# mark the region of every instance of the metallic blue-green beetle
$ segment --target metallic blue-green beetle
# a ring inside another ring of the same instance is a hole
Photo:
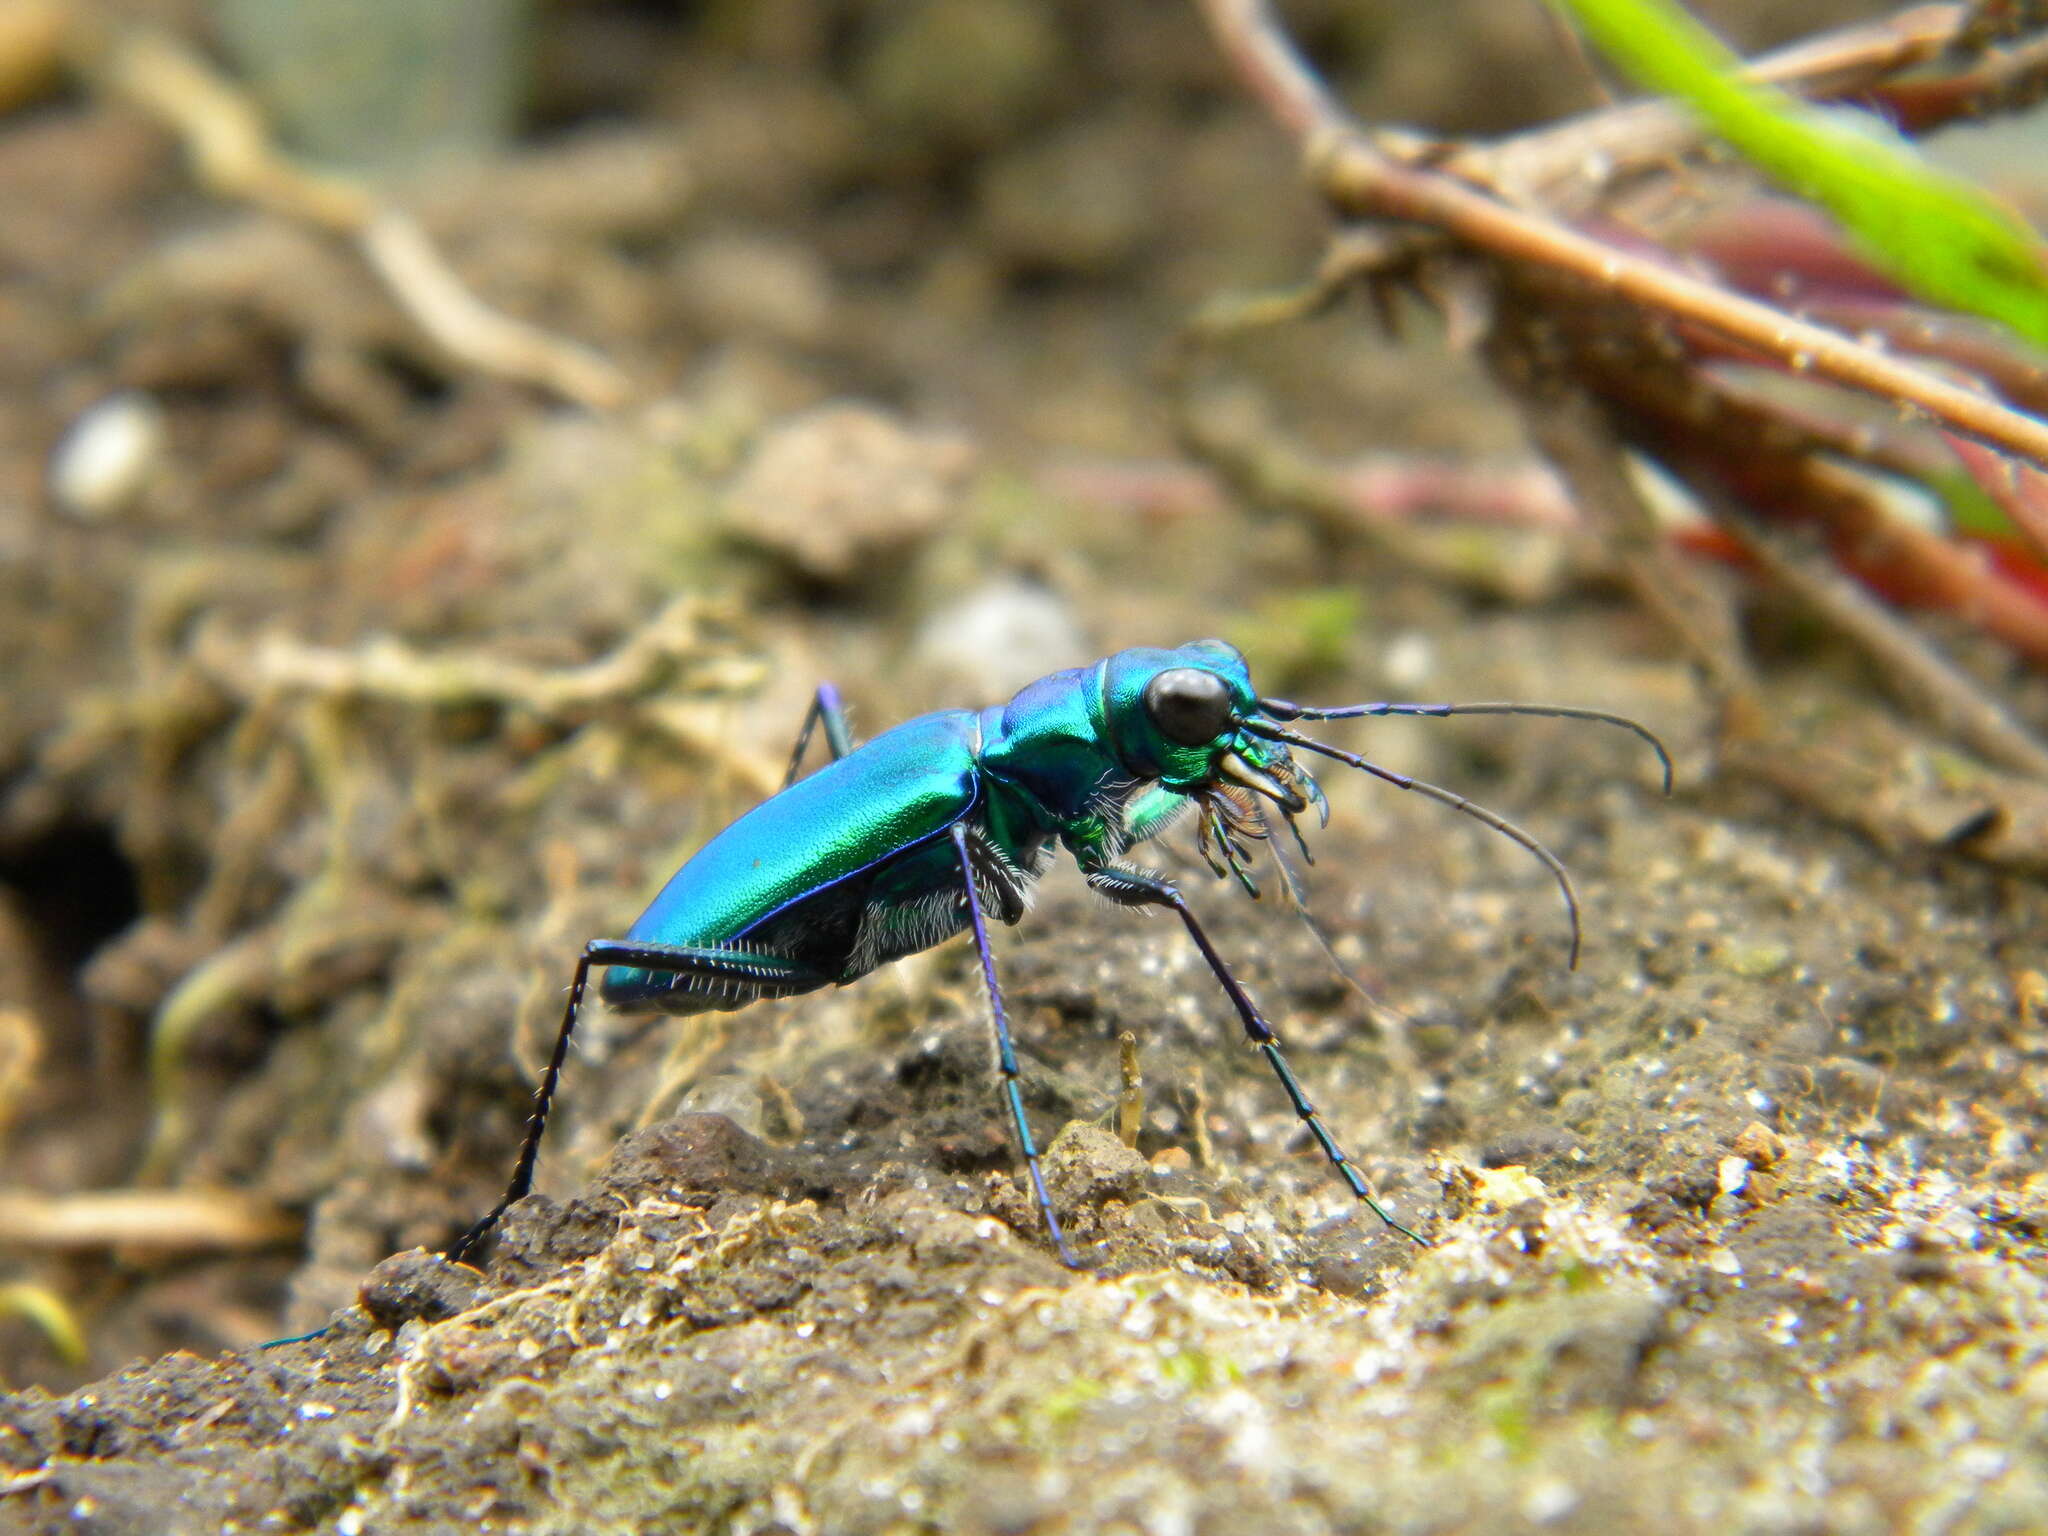
[[[1191,813],[1201,853],[1220,878],[1229,872],[1255,897],[1247,841],[1269,838],[1277,815],[1301,841],[1293,818],[1313,806],[1328,819],[1322,791],[1288,749],[1314,751],[1454,806],[1530,848],[1558,878],[1571,920],[1573,965],[1579,940],[1576,898],[1562,866],[1529,835],[1467,800],[1289,730],[1288,722],[1392,715],[1537,714],[1604,721],[1637,732],[1658,752],[1669,789],[1669,755],[1641,725],[1600,711],[1530,704],[1366,704],[1319,710],[1258,695],[1239,651],[1213,638],[1170,649],[1137,648],[1030,683],[1003,706],[930,712],[854,748],[835,691],[821,686],[800,733],[784,789],[728,826],[679,869],[623,939],[591,941],[577,964],[564,1015],[506,1195],[449,1250],[459,1260],[473,1251],[511,1203],[528,1193],[544,1127],[591,970],[603,967],[600,995],[617,1007],[692,1015],[852,982],[887,962],[971,931],[989,992],[1001,1086],[1039,1210],[1062,1260],[1072,1262],[1041,1173],[988,938],[987,914],[1014,925],[1026,910],[1028,889],[1064,845],[1094,890],[1119,905],[1168,907],[1181,920],[1298,1114],[1351,1193],[1389,1225],[1413,1237],[1381,1208],[1302,1090],[1271,1028],[1170,881],[1122,861],[1127,850]],[[809,778],[795,778],[812,733],[821,722],[834,760]]]

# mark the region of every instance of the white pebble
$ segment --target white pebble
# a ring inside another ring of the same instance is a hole
[[[1399,632],[1390,640],[1382,658],[1382,669],[1390,685],[1405,690],[1417,690],[1425,685],[1435,670],[1436,662],[1435,647],[1427,635],[1417,629]]]
[[[130,391],[110,395],[84,410],[73,422],[55,448],[49,466],[49,487],[56,504],[71,516],[96,521],[120,512],[134,500],[164,452],[167,435],[164,411],[148,394]]]
[[[951,674],[973,696],[1000,697],[1060,667],[1074,665],[1086,659],[1087,645],[1072,609],[1059,595],[1037,584],[1006,575],[995,577],[928,617],[919,628],[912,647],[919,663]]]

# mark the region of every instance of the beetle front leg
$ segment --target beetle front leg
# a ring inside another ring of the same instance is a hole
[[[1176,887],[1159,876],[1127,866],[1104,863],[1085,872],[1089,886],[1116,904],[1134,907],[1164,906],[1177,914],[1234,1007],[1252,1044],[1263,1055],[1284,1089],[1293,1108],[1350,1192],[1387,1226],[1427,1248],[1429,1242],[1395,1220],[1373,1197],[1361,1171],[1336,1140],[1304,1091],[1282,1051],[1277,1035],[1215,948]]]

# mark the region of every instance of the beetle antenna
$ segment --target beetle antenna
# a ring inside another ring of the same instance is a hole
[[[1261,803],[1254,806],[1255,814],[1265,830],[1265,838],[1280,876],[1282,889],[1290,908],[1309,921],[1312,928],[1316,926],[1310,916],[1306,884],[1280,846],[1275,821],[1283,818],[1297,845],[1307,858],[1308,850],[1292,817],[1281,817]]]
[[[1328,933],[1310,906],[1306,882],[1281,845],[1271,826],[1277,814],[1261,803],[1256,809],[1268,828],[1268,846],[1281,878],[1281,885],[1289,905],[1316,942],[1334,972],[1361,999],[1396,1068],[1412,1078],[1420,1072],[1409,1035],[1414,1019],[1376,994],[1337,953]],[[1305,858],[1308,850],[1291,815],[1285,820]]]
[[[1446,717],[1456,715],[1520,715],[1588,721],[1612,725],[1631,732],[1650,746],[1661,764],[1664,794],[1673,792],[1673,766],[1669,752],[1658,736],[1636,721],[1611,712],[1585,708],[1511,702],[1450,703],[1396,703],[1380,702],[1325,708],[1306,706],[1283,700],[1261,698],[1257,703],[1258,709],[1272,719],[1286,721],[1306,720],[1327,721],[1372,717],[1399,716]]]
[[[1566,866],[1536,838],[1497,813],[1449,790],[1377,765],[1359,755],[1336,748],[1280,726],[1261,721],[1245,721],[1243,729],[1267,739],[1321,754],[1448,806],[1479,821],[1527,849],[1552,872],[1567,908],[1571,937],[1568,968],[1576,969],[1581,947],[1581,928],[1578,898]]]

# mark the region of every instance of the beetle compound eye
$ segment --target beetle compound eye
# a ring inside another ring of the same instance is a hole
[[[1153,723],[1173,743],[1191,747],[1207,744],[1223,734],[1231,719],[1232,701],[1226,684],[1214,673],[1196,668],[1176,668],[1162,672],[1147,685],[1143,697],[1144,706]]]

